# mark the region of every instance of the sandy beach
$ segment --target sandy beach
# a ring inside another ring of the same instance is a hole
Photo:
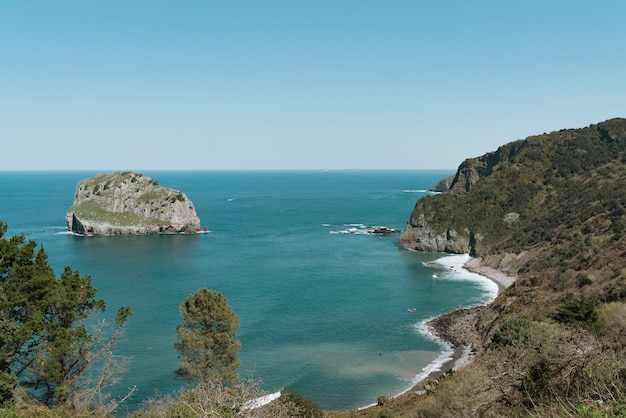
[[[454,352],[450,357],[438,370],[434,370],[405,393],[424,391],[428,384],[450,370],[458,370],[473,361],[474,354],[482,349],[482,342],[479,334],[475,327],[477,316],[486,306],[478,306],[445,313],[429,321],[426,325],[436,337],[451,344]],[[497,284],[499,293],[513,284],[516,279],[500,271],[484,265],[480,258],[471,258],[463,265],[464,269],[488,278]]]

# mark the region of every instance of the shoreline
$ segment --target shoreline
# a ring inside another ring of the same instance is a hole
[[[471,257],[463,266],[463,268],[468,271],[478,274],[491,280],[498,285],[498,295],[516,281],[516,277],[509,276],[504,272],[488,266],[484,264],[482,259]]]
[[[483,349],[481,337],[475,327],[478,314],[484,310],[487,305],[482,305],[448,312],[426,321],[427,332],[433,337],[450,345],[452,350],[450,357],[439,366],[406,390],[393,397],[396,398],[411,393],[424,394],[430,387],[430,383],[435,381],[451,370],[456,371],[471,363],[477,353]],[[494,282],[498,288],[498,295],[515,282],[516,278],[510,276],[499,270],[484,265],[482,259],[472,257],[461,267],[466,271],[478,274]]]

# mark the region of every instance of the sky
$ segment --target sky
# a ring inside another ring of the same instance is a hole
[[[622,0],[429,1],[413,0],[188,0],[26,1],[0,0],[0,170],[182,170],[299,169],[455,169],[464,159],[479,156],[513,140],[566,128],[578,128],[616,117],[626,117],[626,2]]]

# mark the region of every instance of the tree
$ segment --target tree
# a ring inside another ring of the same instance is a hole
[[[91,335],[90,346],[84,349],[86,363],[97,369],[98,373],[82,373],[78,375],[72,385],[72,389],[67,399],[67,403],[77,411],[91,413],[98,415],[109,415],[135,392],[136,387],[131,387],[126,395],[118,399],[111,398],[107,390],[114,385],[119,383],[121,374],[126,370],[127,360],[114,355],[115,346],[125,333],[127,320],[132,314],[128,306],[122,306],[117,313],[114,325],[110,325],[104,320],[99,321]]]
[[[233,383],[239,379],[236,371],[239,366],[238,356],[241,345],[237,338],[237,331],[239,324],[239,319],[234,312],[223,295],[205,288],[186,298],[180,306],[182,325],[177,326],[177,334],[179,342],[174,345],[179,354],[180,366],[176,373],[186,378],[190,382],[200,382],[207,383],[216,377],[227,383]]]
[[[0,222],[0,404],[10,399],[12,389],[18,384],[29,389],[31,394],[49,406],[71,403],[70,395],[79,392],[87,376],[87,371],[96,359],[102,359],[101,349],[110,345],[102,338],[104,327],[95,337],[85,327],[85,320],[106,310],[105,300],[96,299],[96,290],[91,284],[91,279],[68,266],[58,280],[48,261],[48,256],[42,246],[38,250],[36,241],[27,241],[23,235],[6,238],[7,224]],[[121,307],[116,320],[117,329],[113,334],[111,344],[117,339],[127,319],[131,314],[128,307]]]

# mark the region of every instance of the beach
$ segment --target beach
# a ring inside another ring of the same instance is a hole
[[[462,266],[467,270],[476,273],[488,278],[493,281],[497,284],[500,292],[509,287],[515,282],[516,278],[508,275],[501,271],[485,265],[484,264],[481,258],[471,258]]]
[[[445,313],[430,320],[426,323],[427,330],[436,338],[449,343],[452,347],[452,352],[444,363],[439,367],[428,374],[405,393],[414,392],[423,393],[431,382],[436,380],[445,373],[451,370],[457,370],[469,364],[473,359],[474,355],[482,349],[482,339],[476,328],[477,317],[487,306],[477,306],[469,308],[461,309]],[[486,277],[498,285],[498,294],[513,284],[516,279],[498,270],[485,265],[480,258],[471,258],[462,265],[465,270]]]

